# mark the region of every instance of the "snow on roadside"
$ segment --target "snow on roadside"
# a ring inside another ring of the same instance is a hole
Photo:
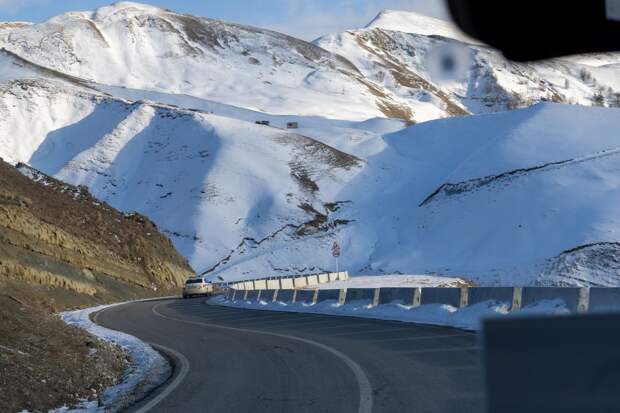
[[[76,409],[62,408],[50,412],[50,413],[81,412],[95,413],[100,412],[113,412],[120,411],[142,398],[149,392],[159,385],[169,376],[171,372],[169,363],[156,351],[147,344],[137,338],[127,334],[105,328],[96,324],[90,319],[91,315],[97,312],[120,304],[112,304],[61,313],[61,319],[69,325],[78,327],[103,340],[117,345],[127,352],[131,359],[131,365],[124,375],[121,383],[106,390],[103,396],[103,406],[98,406],[97,402],[85,402]]]
[[[252,309],[291,312],[298,312],[345,316],[350,316],[424,324],[454,327],[469,330],[480,330],[482,320],[489,317],[509,316],[518,315],[565,314],[569,313],[568,306],[561,300],[548,300],[535,303],[520,310],[509,313],[509,303],[492,300],[479,303],[459,309],[450,305],[442,304],[426,304],[414,308],[404,305],[402,301],[396,301],[370,308],[368,300],[353,301],[340,306],[336,300],[326,300],[313,305],[308,303],[293,303],[275,302],[239,300],[232,301],[221,295],[209,299],[207,304]]]

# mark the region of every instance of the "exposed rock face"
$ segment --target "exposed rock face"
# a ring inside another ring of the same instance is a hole
[[[151,221],[139,214],[123,214],[92,197],[86,188],[72,186],[48,177],[24,165],[18,165],[19,170],[2,161],[0,165],[0,287],[10,292],[50,304],[55,309],[73,305],[124,300],[132,298],[150,296],[176,291],[192,270],[185,259],[178,254],[167,237],[161,234]]]

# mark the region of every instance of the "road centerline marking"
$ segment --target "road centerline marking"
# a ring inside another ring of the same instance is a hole
[[[346,364],[352,372],[357,380],[359,391],[359,404],[358,413],[372,413],[373,397],[372,386],[362,367],[344,353],[334,348],[316,341],[287,334],[256,330],[245,328],[232,327],[198,321],[179,319],[165,315],[159,312],[157,308],[166,303],[160,303],[150,308],[152,313],[158,317],[177,322],[227,330],[245,333],[267,335],[300,342],[319,348],[329,353],[338,358]]]

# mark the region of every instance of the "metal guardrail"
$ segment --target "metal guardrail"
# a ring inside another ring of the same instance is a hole
[[[544,300],[562,300],[571,312],[578,313],[616,308],[620,308],[620,288],[588,287],[507,287],[419,288],[397,288],[313,289],[306,286],[286,288],[265,288],[259,283],[258,287],[239,289],[232,287],[226,292],[227,298],[234,301],[238,299],[273,302],[303,302],[311,305],[323,301],[332,300],[341,305],[354,301],[366,301],[369,308],[392,302],[400,302],[404,305],[414,307],[426,304],[443,304],[461,308],[492,300],[506,303],[510,311],[516,310]]]
[[[229,284],[229,288],[242,291],[267,290],[294,289],[313,287],[318,285],[336,281],[345,281],[349,279],[349,275],[347,271],[343,272],[324,273],[292,276],[272,277],[259,278],[251,280],[247,280]]]

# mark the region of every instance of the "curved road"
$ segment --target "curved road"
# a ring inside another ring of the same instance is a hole
[[[128,333],[181,354],[189,363],[189,368],[179,384],[149,412],[223,412],[281,413],[298,412],[376,413],[415,412],[483,412],[482,376],[477,335],[452,329],[368,319],[241,309],[207,305],[203,299],[142,302],[113,307],[97,314],[97,322],[103,326]]]

